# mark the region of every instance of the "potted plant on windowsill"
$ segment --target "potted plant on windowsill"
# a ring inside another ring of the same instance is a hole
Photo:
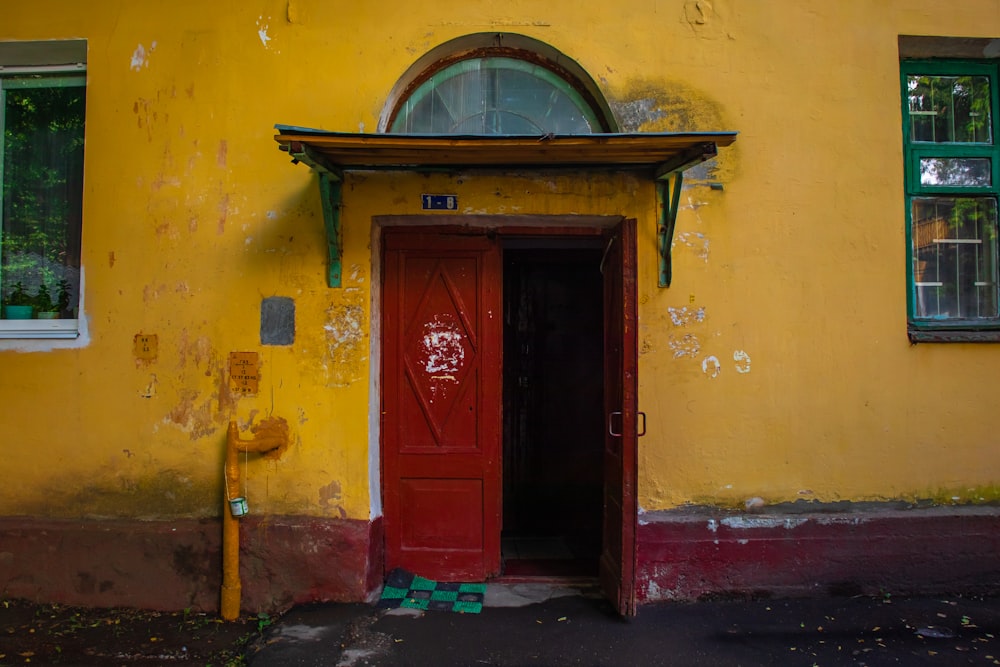
[[[31,319],[33,312],[33,297],[25,291],[21,282],[16,282],[12,290],[3,301],[3,317],[6,319]]]
[[[57,304],[53,302],[47,285],[43,282],[39,287],[35,299],[35,304],[37,311],[37,319],[58,319],[60,315]]]
[[[69,281],[64,278],[59,280],[57,284],[56,301],[56,305],[61,317],[74,317],[70,310],[70,294],[71,286]]]

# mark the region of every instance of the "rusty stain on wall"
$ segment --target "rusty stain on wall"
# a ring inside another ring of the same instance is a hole
[[[208,337],[202,335],[191,341],[187,329],[183,329],[178,339],[178,368],[187,368],[189,361],[199,368],[205,366],[204,375],[210,376],[221,367],[218,356],[213,348]]]
[[[334,507],[338,509],[342,518],[346,518],[343,508],[338,504],[342,497],[342,489],[339,480],[333,480],[319,489],[319,504],[323,509],[328,510]]]
[[[218,206],[218,214],[217,233],[220,235],[224,234],[225,230],[225,226],[228,214],[230,195],[227,193],[221,196]]]
[[[280,443],[277,447],[261,453],[261,457],[270,460],[278,460],[290,447],[291,439],[288,435],[288,423],[284,418],[275,416],[269,416],[256,424],[250,428],[250,432],[256,436],[259,434],[263,437],[273,438],[277,434],[281,434]]]
[[[219,426],[218,420],[213,414],[211,398],[202,400],[197,390],[181,388],[179,392],[179,402],[168,414],[166,419],[188,433],[191,440],[195,440],[210,435],[218,430]]]

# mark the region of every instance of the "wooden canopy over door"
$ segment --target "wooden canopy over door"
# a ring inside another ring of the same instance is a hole
[[[383,297],[383,495],[385,503],[386,571],[399,566],[432,579],[447,581],[481,581],[500,573],[501,492],[500,469],[501,426],[500,365],[502,316],[500,253],[495,241],[484,234],[387,230],[385,238]]]

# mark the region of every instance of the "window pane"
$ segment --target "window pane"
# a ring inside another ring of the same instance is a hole
[[[930,76],[912,75],[907,78],[911,141],[939,143],[950,142],[991,144],[993,140],[991,132],[990,83],[987,76]]]
[[[600,127],[597,116],[576,89],[549,70],[537,64],[505,57],[489,57],[458,62],[436,73],[417,88],[403,104],[391,128],[391,132],[460,134],[589,134]]]
[[[62,317],[75,317],[74,309],[78,302],[83,179],[85,88],[77,78],[76,85],[63,85],[66,81],[37,77],[4,80],[2,188],[0,195],[2,222],[0,229],[0,291],[7,300],[18,284],[31,297],[36,310],[61,310]],[[46,293],[52,304],[44,304]]]
[[[997,206],[995,198],[955,198],[933,197],[913,199],[912,203],[915,316],[920,319],[972,319],[997,317]]]
[[[920,185],[945,186],[986,187],[992,186],[991,169],[991,160],[987,158],[921,158],[920,163]]]

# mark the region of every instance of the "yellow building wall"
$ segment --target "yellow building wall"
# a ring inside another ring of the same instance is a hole
[[[404,6],[299,0],[217,4],[189,1],[95,4],[42,0],[5,15],[0,40],[87,38],[89,47],[83,250],[87,336],[77,344],[0,342],[0,401],[5,442],[0,514],[56,517],[203,517],[220,512],[225,428],[232,417],[246,430],[266,416],[284,417],[291,425],[292,443],[279,459],[248,458],[242,465],[251,512],[367,519],[378,505],[377,442],[369,443],[373,393],[371,216],[420,213],[420,192],[455,192],[468,214],[621,214],[639,218],[640,409],[648,415],[648,432],[640,441],[640,505],[647,511],[698,503],[741,506],[750,497],[773,502],[932,498],[941,502],[997,500],[1000,468],[991,416],[999,405],[992,387],[1000,371],[1000,346],[909,344],[906,337],[906,279],[897,35],[910,34],[988,37],[1000,36],[1000,1],[976,0],[945,6],[935,0],[754,2],[625,0],[619,3],[417,0]],[[655,200],[650,186],[627,176],[577,181],[567,177],[352,175],[344,186],[344,288],[326,287],[326,242],[315,176],[277,151],[272,125],[284,123],[342,131],[375,131],[389,91],[409,65],[432,47],[463,34],[494,31],[526,34],[560,49],[591,74],[627,129],[640,131],[737,130],[740,139],[722,153],[714,178],[723,191],[695,181],[683,193],[674,250],[674,285],[656,287]],[[291,296],[296,304],[296,338],[292,346],[261,346],[259,336],[261,298]],[[258,352],[260,380],[257,395],[236,397],[227,390],[230,352]],[[156,358],[137,358],[136,335],[156,335]]]

